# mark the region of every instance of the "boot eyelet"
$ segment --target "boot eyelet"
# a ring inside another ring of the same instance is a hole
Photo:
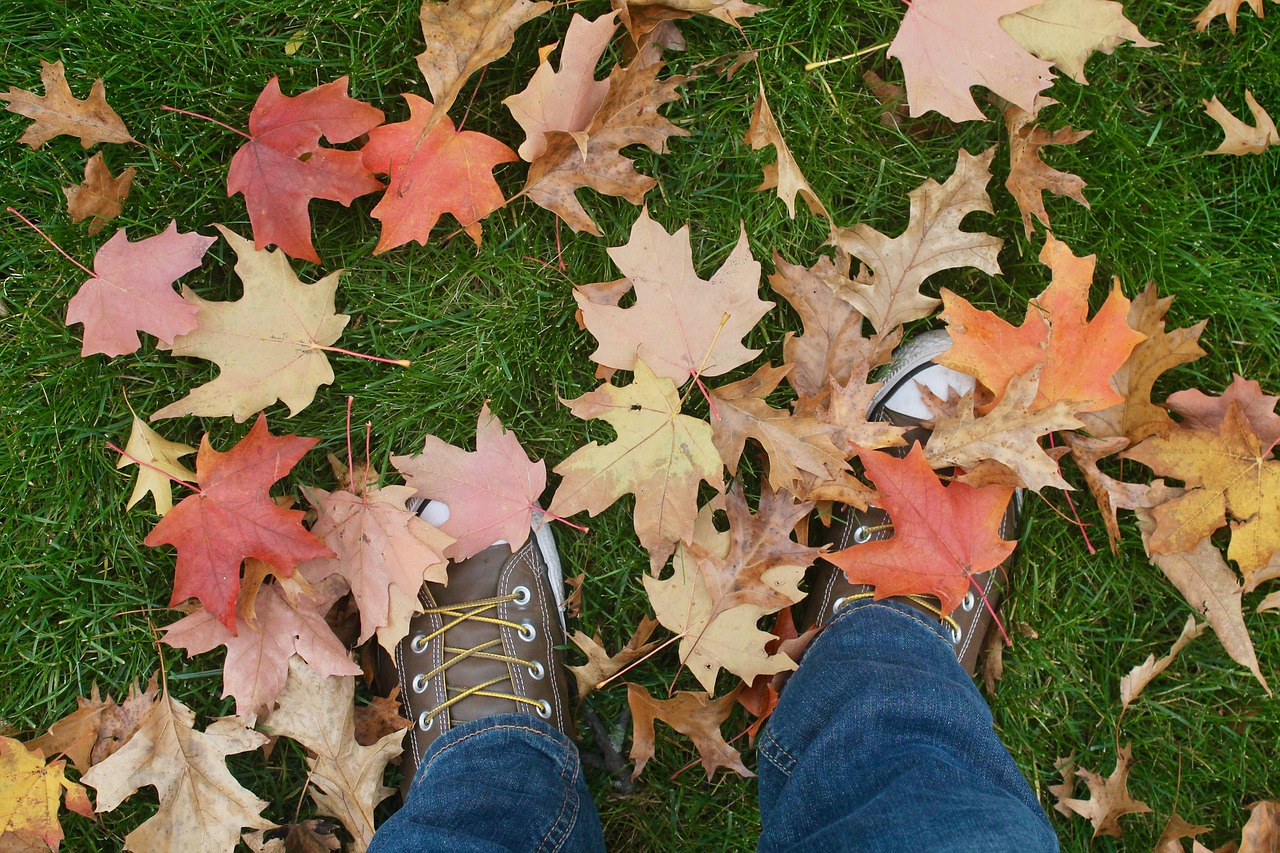
[[[838,612],[848,601],[848,596],[842,596],[835,600],[832,606],[832,613]]]
[[[972,610],[975,606],[976,600],[972,590],[966,592],[965,596],[963,598],[961,604],[962,609],[967,612]]]
[[[950,625],[948,628],[952,644],[957,644],[962,640],[963,633],[958,625]]]
[[[520,639],[526,642],[531,642],[536,638],[537,634],[536,630],[531,623],[525,622],[518,628],[517,633]]]
[[[552,708],[549,702],[545,700],[540,700],[536,709],[537,715],[544,720],[549,719],[552,715]]]
[[[423,653],[427,647],[427,639],[425,634],[419,634],[412,639],[410,646],[412,652],[419,654]]]
[[[528,604],[531,599],[531,593],[528,587],[522,585],[516,587],[512,590],[512,594],[516,596],[512,603],[519,607],[523,607]]]
[[[417,723],[419,729],[425,732],[434,727],[436,716],[427,711],[424,711],[419,715]]]
[[[535,661],[532,666],[528,667],[530,677],[536,680],[540,680],[545,677],[546,671],[542,663]]]
[[[853,532],[853,541],[857,544],[864,544],[872,539],[872,532],[864,526],[860,525]]]
[[[420,694],[426,691],[427,687],[427,679],[425,673],[418,673],[413,679],[411,685],[413,692]]]

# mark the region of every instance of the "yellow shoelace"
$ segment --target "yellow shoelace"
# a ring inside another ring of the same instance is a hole
[[[471,620],[522,631],[526,625],[483,613],[504,603],[516,600],[520,596],[510,594],[463,603],[426,608],[423,612],[453,619],[434,631],[415,640],[415,651],[425,649],[428,643],[465,621]],[[441,664],[423,676],[424,682],[445,673],[453,666],[470,658],[500,661],[512,666],[524,666],[532,671],[539,665],[535,662],[489,650],[503,645],[500,636],[472,648],[453,647],[445,643],[444,652],[453,657],[446,657]],[[503,699],[538,708],[542,707],[538,701],[511,693],[495,691],[487,689],[501,682],[511,680],[509,675],[496,678],[458,691],[446,683],[447,692],[453,694],[443,703],[422,715],[423,724],[453,705],[472,696]]]

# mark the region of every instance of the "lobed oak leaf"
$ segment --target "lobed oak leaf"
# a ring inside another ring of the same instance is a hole
[[[1150,485],[1117,480],[1103,473],[1097,465],[1098,460],[1113,455],[1128,446],[1128,440],[1122,437],[1094,438],[1071,432],[1064,432],[1062,437],[1102,513],[1112,552],[1117,553],[1116,545],[1120,537],[1117,515],[1117,509],[1150,508],[1170,497],[1167,493]],[[1156,481],[1162,488],[1164,481]]]
[[[581,135],[579,150],[585,148],[585,133],[610,88],[609,80],[595,80],[595,70],[618,25],[616,12],[603,15],[591,21],[574,13],[564,37],[559,70],[554,70],[545,55],[525,89],[504,99],[503,103],[526,133],[526,140],[518,149],[519,156],[529,163],[539,158],[547,149],[546,133],[551,130]]]
[[[1133,23],[1125,17],[1122,3],[1111,0],[1043,0],[1033,6],[1001,18],[999,26],[1032,55],[1052,63],[1061,72],[1081,84],[1088,84],[1084,72],[1085,61],[1097,50],[1110,55],[1115,48],[1125,42],[1130,42],[1136,47],[1153,47],[1159,45],[1144,38]]]
[[[545,461],[532,462],[513,432],[506,430],[496,416],[492,415],[487,403],[482,406],[476,428],[476,449],[473,453],[453,446],[434,436],[426,436],[423,450],[417,456],[392,456],[392,461],[418,497],[442,502],[448,506],[448,519],[438,526],[443,532],[457,540],[444,549],[444,555],[458,563],[505,539],[513,553],[527,540],[537,507],[535,503],[546,486]],[[406,593],[416,596],[420,582]]]
[[[152,548],[167,543],[179,549],[171,606],[191,597],[198,598],[206,610],[234,633],[235,606],[240,587],[240,564],[248,556],[267,562],[287,576],[300,561],[333,554],[328,547],[300,524],[305,513],[276,506],[267,490],[284,476],[319,439],[269,435],[266,417],[261,414],[248,434],[228,452],[216,452],[205,435],[196,459],[198,493],[187,497],[161,520],[143,542]]]
[[[100,142],[128,143],[134,141],[120,117],[106,102],[104,85],[101,78],[94,80],[89,97],[82,101],[75,98],[66,81],[64,68],[61,60],[50,63],[41,60],[41,77],[46,94],[42,96],[14,87],[0,97],[7,105],[7,110],[35,120],[18,141],[38,150],[45,142],[59,135],[69,135],[79,138],[83,148],[89,148]]]
[[[1220,125],[1225,138],[1218,148],[1205,152],[1207,154],[1231,154],[1241,156],[1247,154],[1260,154],[1269,148],[1280,143],[1280,132],[1266,110],[1259,105],[1250,91],[1246,90],[1245,99],[1255,125],[1250,126],[1228,111],[1216,97],[1204,103],[1206,113]]]
[[[1068,818],[1074,813],[1070,808],[1064,805],[1062,801],[1073,797],[1076,785],[1075,764],[1076,756],[1074,752],[1069,755],[1055,760],[1054,768],[1061,774],[1062,782],[1047,787],[1048,792],[1059,801],[1053,805],[1054,810]]]
[[[920,287],[929,276],[941,270],[972,266],[994,275],[1000,272],[997,258],[1002,239],[982,233],[961,231],[959,225],[970,212],[993,212],[986,186],[991,177],[989,167],[995,152],[994,147],[977,156],[961,149],[953,175],[940,185],[931,179],[910,192],[910,221],[905,231],[893,239],[863,223],[851,229],[837,229],[835,240],[838,247],[864,261],[871,269],[871,277],[862,275],[837,290],[884,336],[898,325],[933,314],[939,300],[922,295]]]
[[[712,17],[725,23],[740,27],[738,21],[751,17],[768,8],[738,0],[613,0],[615,7],[628,7],[634,15],[635,9],[660,9],[679,14],[685,17],[696,14]]]
[[[772,145],[776,152],[776,163],[764,165],[764,179],[757,191],[775,189],[779,197],[784,203],[791,218],[795,219],[795,201],[797,194],[803,198],[811,213],[824,216],[830,219],[830,215],[803,174],[789,149],[772,113],[761,78],[759,89],[745,141],[756,151]]]
[[[634,224],[627,245],[608,249],[610,257],[635,288],[636,304],[626,308],[598,304],[574,291],[585,326],[600,342],[591,359],[614,369],[633,370],[642,359],[655,374],[680,384],[691,376],[718,376],[745,363],[760,352],[742,346],[742,339],[775,304],[757,298],[761,265],[752,258],[744,227],[731,255],[708,281],[700,279],[694,269],[687,225],[672,235],[649,217],[646,208]]]
[[[1214,19],[1221,15],[1225,15],[1231,33],[1235,34],[1237,30],[1237,19],[1239,11],[1245,0],[1210,0],[1205,9],[1200,12],[1194,20],[1195,29],[1199,32],[1203,32]],[[1259,18],[1264,17],[1263,0],[1248,0],[1250,6]]]
[[[208,302],[185,288],[183,297],[197,308],[196,330],[174,339],[172,353],[179,356],[191,356],[216,362],[221,368],[219,376],[151,415],[150,421],[189,414],[214,417],[231,416],[238,423],[278,400],[288,405],[291,417],[312,403],[318,386],[332,383],[334,376],[323,350],[337,340],[350,318],[335,311],[334,299],[340,272],[333,273],[311,285],[300,283],[283,252],[254,250],[250,242],[221,225],[217,227],[238,255],[235,270],[245,284],[243,298],[232,302]]]
[[[315,598],[285,595],[279,584],[268,583],[255,592],[254,623],[237,613],[234,632],[207,611],[201,609],[163,628],[163,643],[186,650],[188,657],[207,652],[221,645],[227,649],[223,670],[223,697],[232,696],[236,699],[236,715],[250,721],[270,711],[287,678],[289,661],[295,653],[323,675],[359,675],[362,669],[350,660],[347,650],[325,621],[324,615],[338,595],[318,593]]]
[[[1207,831],[1211,827],[1190,824],[1174,811],[1170,816],[1155,846],[1153,853],[1185,853],[1185,849],[1181,842],[1182,838],[1193,838],[1193,853],[1206,849],[1198,841],[1194,841],[1195,836]]]
[[[943,288],[943,318],[948,324],[953,345],[936,360],[942,364],[977,378],[1000,400],[1012,378],[1042,365],[1038,392],[1032,408],[1043,408],[1061,400],[1071,403],[1075,412],[1104,409],[1123,400],[1109,381],[1145,336],[1126,324],[1129,302],[1116,285],[1093,319],[1088,319],[1088,294],[1096,261],[1095,256],[1075,257],[1064,243],[1049,235],[1039,260],[1050,267],[1054,276],[1049,286],[1029,304],[1022,326],[1014,327],[990,311],[978,311],[966,300]]]
[[[1263,452],[1269,452],[1280,440],[1280,416],[1274,412],[1280,397],[1263,394],[1260,384],[1255,381],[1245,379],[1237,374],[1221,396],[1217,397],[1205,394],[1198,389],[1185,389],[1170,395],[1164,405],[1182,417],[1184,429],[1217,430],[1222,424],[1231,405],[1235,403],[1244,419],[1258,438]]]
[[[193,232],[179,233],[176,221],[172,221],[163,233],[131,243],[124,228],[114,234],[94,256],[94,277],[84,283],[68,303],[66,324],[82,323],[85,327],[81,356],[97,353],[113,356],[135,352],[141,344],[137,331],[144,331],[169,344],[196,329],[198,309],[184,300],[171,286],[177,279],[200,266],[202,257],[217,237],[205,237]]]
[[[404,717],[398,697],[401,687],[397,684],[392,690],[389,696],[373,696],[368,705],[355,707],[354,716],[354,736],[357,743],[362,746],[373,746],[384,737],[395,732],[411,728],[414,723]]]
[[[1054,169],[1042,161],[1040,151],[1045,145],[1066,145],[1076,143],[1090,135],[1092,131],[1074,131],[1069,126],[1052,132],[1030,125],[1038,120],[1040,109],[1058,102],[1038,95],[1033,111],[1027,111],[1013,104],[1005,109],[1004,117],[1010,140],[1010,173],[1004,184],[1018,205],[1027,238],[1031,238],[1034,228],[1031,221],[1033,216],[1047,229],[1051,224],[1041,196],[1045,191],[1073,199],[1087,208],[1091,205],[1081,192],[1087,184],[1080,177]]]
[[[1189,616],[1179,636],[1166,655],[1157,660],[1152,653],[1143,663],[1136,666],[1127,674],[1120,679],[1120,696],[1123,710],[1132,704],[1154,678],[1168,668],[1180,652],[1208,626],[1209,622],[1197,623],[1195,616]]]
[[[481,133],[457,130],[450,118],[426,100],[407,92],[403,96],[411,108],[409,120],[373,129],[361,155],[366,168],[389,176],[388,189],[370,215],[382,222],[382,232],[373,253],[377,254],[412,241],[427,245],[431,231],[443,213],[453,213],[466,233],[480,246],[482,231],[479,222],[506,202],[491,172],[496,165],[517,160],[517,154],[500,141]]]
[[[1151,401],[1152,388],[1158,377],[1171,368],[1194,361],[1206,353],[1197,342],[1207,323],[1205,319],[1191,327],[1165,332],[1165,319],[1173,297],[1158,298],[1154,282],[1149,282],[1144,290],[1131,303],[1127,318],[1128,325],[1147,337],[1133,349],[1128,359],[1111,377],[1110,386],[1123,398],[1122,402],[1102,410],[1082,414],[1081,418],[1095,437],[1123,436],[1135,444],[1152,435],[1164,435],[1175,426],[1165,410]],[[1194,391],[1178,393],[1185,395],[1200,393]]]
[[[699,481],[705,481],[718,491],[723,491],[723,465],[712,440],[711,427],[704,421],[680,414],[681,401],[672,381],[657,375],[641,360],[636,360],[634,381],[624,388],[606,384],[575,399],[562,402],[580,419],[604,419],[617,431],[617,440],[604,446],[594,441],[574,452],[553,470],[563,478],[547,511],[562,518],[586,510],[593,517],[626,493],[635,494],[634,523],[639,543],[649,551],[651,570],[664,565],[676,542],[692,539]]]
[[[1218,430],[1186,429],[1173,430],[1165,437],[1153,437],[1124,452],[1121,457],[1138,461],[1162,475],[1185,481],[1188,491],[1151,509],[1151,515],[1156,525],[1147,540],[1149,554],[1168,554],[1189,551],[1231,520],[1231,540],[1226,555],[1237,563],[1247,583],[1255,572],[1264,569],[1280,549],[1280,462],[1267,457],[1236,402],[1231,402]]]
[[[404,731],[392,731],[371,746],[362,746],[355,741],[354,704],[354,679],[350,677],[325,677],[296,659],[290,659],[288,680],[278,699],[278,707],[261,727],[272,735],[291,738],[307,748],[312,794],[320,813],[338,818],[354,839],[352,850],[363,853],[374,834],[374,808],[394,791],[382,782],[387,763],[400,754]]]
[[[138,478],[125,509],[130,509],[148,493],[152,495],[157,514],[164,517],[173,507],[171,478],[192,483],[197,475],[180,462],[180,458],[197,452],[195,447],[165,439],[134,414],[130,438],[116,465],[117,470],[139,462]]]
[[[340,851],[342,848],[340,839],[332,834],[337,825],[330,821],[313,819],[290,824],[268,832],[261,831],[245,834],[242,841],[255,853],[326,853],[326,851]]]
[[[99,763],[81,778],[84,784],[97,789],[97,812],[109,812],[144,785],[155,786],[159,800],[158,812],[126,836],[124,850],[177,850],[232,851],[238,842],[241,828],[268,829],[275,826],[260,815],[269,804],[244,788],[226,768],[226,756],[254,750],[268,741],[233,717],[218,718],[201,733],[194,729],[195,713],[165,692],[146,714],[136,733],[113,755]]]
[[[0,842],[5,850],[33,850],[49,849],[56,853],[64,836],[58,816],[60,802],[64,802],[68,809],[92,819],[93,808],[84,787],[65,778],[65,760],[45,761],[43,753],[37,748],[33,750],[15,739],[0,736]]]
[[[98,234],[109,220],[119,215],[129,194],[136,171],[135,167],[128,167],[118,176],[113,176],[105,162],[102,152],[98,152],[86,162],[84,182],[79,185],[61,188],[68,202],[68,212],[73,223],[79,223],[90,216],[94,217],[88,229],[89,236]]]
[[[1128,792],[1128,777],[1133,764],[1131,744],[1119,749],[1116,767],[1111,776],[1106,777],[1081,769],[1075,771],[1078,777],[1085,780],[1091,796],[1089,800],[1063,799],[1058,803],[1092,822],[1095,828],[1094,839],[1100,835],[1121,836],[1123,831],[1117,820],[1124,815],[1151,812],[1150,808],[1143,802],[1133,799]]]
[[[383,188],[362,160],[360,153],[320,146],[321,136],[336,144],[352,141],[383,123],[383,111],[347,96],[348,80],[345,76],[292,97],[281,94],[278,76],[270,79],[251,111],[249,121],[250,139],[234,153],[227,177],[227,195],[244,194],[257,250],[273,243],[288,256],[317,263],[321,261],[312,243],[308,205],[312,198],[331,200],[347,206],[356,198]]]
[[[712,701],[705,692],[677,691],[672,699],[656,700],[640,685],[628,683],[628,700],[633,722],[633,744],[629,757],[636,763],[631,778],[636,779],[654,754],[655,720],[659,719],[693,740],[710,781],[718,768],[727,768],[747,778],[755,775],[742,762],[740,753],[724,741],[720,726],[732,711],[737,698],[737,690]]]
[[[832,428],[833,438],[843,457],[850,458],[861,449],[874,449],[904,445],[905,428],[891,423],[868,419],[871,402],[883,383],[866,383],[853,376],[844,386],[831,380],[825,406],[817,407],[817,418]],[[797,411],[805,411],[811,402],[803,398],[797,402]]]
[[[615,66],[608,79],[609,90],[585,131],[573,134],[561,131],[547,131],[545,152],[531,163],[522,194],[538,205],[561,217],[570,228],[599,236],[601,232],[574,194],[585,186],[603,194],[623,198],[638,206],[657,181],[635,171],[634,162],[620,152],[625,147],[636,143],[662,154],[670,137],[690,135],[657,113],[660,107],[679,98],[676,89],[686,81],[684,77],[657,78],[663,67],[658,47],[649,44],[628,66]]]
[[[517,28],[552,8],[552,3],[521,0],[424,0],[420,9],[420,21],[425,43],[425,50],[417,56],[417,64],[427,82],[438,112],[432,121],[442,121],[466,82],[474,73],[507,54],[514,44],[514,33]]]
[[[782,690],[789,675],[789,670],[778,673],[760,675],[738,692],[738,702],[755,718],[747,730],[749,738],[753,740],[776,708]],[[772,630],[773,637],[765,649],[769,654],[782,653],[798,663],[804,650],[820,631],[820,626],[815,626],[800,634],[796,628],[791,608],[785,608],[777,614]]]
[[[610,656],[604,647],[598,634],[593,639],[580,631],[575,631],[570,639],[587,657],[587,664],[566,667],[573,673],[577,686],[577,696],[580,701],[598,687],[602,682],[621,671],[629,664],[644,657],[658,645],[657,641],[650,642],[649,638],[660,623],[646,616],[642,618],[631,638],[618,653]]]
[[[1036,95],[1052,83],[1051,63],[1036,58],[999,26],[1002,18],[1036,5],[1040,0],[990,0],[976,6],[968,0],[917,0],[909,5],[901,26],[886,54],[902,63],[912,118],[934,109],[953,121],[986,120],[970,93],[971,86],[980,85],[1029,111]]]
[[[877,600],[897,595],[926,594],[938,597],[944,613],[951,613],[971,586],[971,576],[997,568],[1013,551],[1017,543],[1000,538],[999,529],[1014,489],[1004,486],[973,487],[957,481],[944,486],[927,461],[918,443],[901,459],[874,450],[858,453],[879,494],[877,504],[887,510],[894,528],[893,538],[868,542],[826,555],[826,559],[843,570],[853,584],[873,584]]]

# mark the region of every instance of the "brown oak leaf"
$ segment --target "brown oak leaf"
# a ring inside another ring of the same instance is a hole
[[[766,96],[762,78],[745,140],[754,151],[772,145],[776,152],[776,163],[764,165],[764,179],[757,191],[775,189],[779,197],[784,203],[791,218],[795,219],[795,200],[797,195],[801,195],[812,214],[825,216],[830,220],[830,215],[799,168],[776,122]]]
[[[1132,704],[1154,678],[1168,668],[1177,656],[1189,643],[1200,635],[1208,625],[1208,622],[1197,623],[1195,616],[1189,616],[1179,636],[1166,655],[1157,660],[1152,653],[1143,663],[1136,666],[1120,680],[1120,696],[1123,710]]]
[[[1133,23],[1125,17],[1122,3],[1111,0],[1043,0],[1027,9],[1002,17],[999,22],[1002,29],[1030,53],[1053,64],[1061,72],[1081,84],[1088,84],[1084,72],[1085,62],[1095,50],[1110,54],[1121,43],[1130,42],[1136,47],[1153,47],[1159,45],[1144,38]]]
[[[79,223],[90,216],[94,217],[88,229],[88,234],[92,236],[100,232],[110,219],[116,218],[122,211],[124,202],[128,197],[136,172],[135,167],[128,167],[117,176],[112,175],[102,153],[98,152],[86,162],[84,182],[78,185],[61,188],[67,200],[69,214],[73,223]]]
[[[82,147],[87,149],[100,142],[126,143],[135,141],[118,115],[106,102],[104,85],[101,78],[94,80],[89,97],[82,101],[74,97],[66,81],[64,68],[61,60],[50,63],[41,60],[41,77],[46,94],[40,97],[29,91],[11,87],[7,94],[0,94],[0,99],[8,103],[7,110],[34,120],[34,124],[27,129],[19,140],[37,150],[47,141],[59,135],[70,135],[80,139]]]
[[[1054,766],[1062,777],[1062,781],[1058,783],[1047,787],[1048,792],[1058,800],[1054,805],[1054,810],[1066,817],[1070,817],[1074,812],[1068,807],[1062,804],[1062,800],[1072,798],[1075,792],[1076,783],[1075,766],[1075,752],[1070,755],[1056,759]]]
[[[1231,154],[1235,155],[1260,154],[1269,148],[1280,143],[1280,132],[1266,110],[1259,105],[1250,91],[1246,90],[1245,99],[1255,125],[1250,126],[1228,111],[1216,97],[1204,103],[1206,113],[1220,125],[1225,138],[1218,148],[1205,152],[1207,154]]]
[[[1117,509],[1150,508],[1169,497],[1158,492],[1153,494],[1152,487],[1146,484],[1125,482],[1111,477],[1100,470],[1097,463],[1100,459],[1113,455],[1128,446],[1128,441],[1122,437],[1094,438],[1070,431],[1061,435],[1102,513],[1112,551],[1116,554],[1120,531],[1117,518]]]
[[[398,698],[400,687],[397,683],[392,689],[390,696],[373,696],[368,705],[355,707],[354,716],[354,736],[357,743],[362,746],[373,746],[384,737],[395,732],[410,728],[414,724],[401,713],[401,704]]]
[[[1175,812],[1170,817],[1155,846],[1153,853],[1185,853],[1185,849],[1181,842],[1182,838],[1193,838],[1198,835],[1209,830],[1210,827],[1190,824]],[[1196,842],[1196,848],[1205,849]],[[1199,853],[1194,848],[1192,853]]]
[[[727,768],[747,778],[755,775],[742,762],[740,753],[724,741],[720,726],[731,712],[736,702],[737,690],[712,701],[706,692],[677,691],[672,699],[656,700],[640,685],[628,683],[628,700],[633,720],[633,744],[629,757],[636,763],[631,778],[636,779],[654,754],[655,720],[659,719],[693,740],[709,780],[718,768]]]
[[[1280,439],[1280,414],[1276,414],[1275,409],[1280,397],[1264,394],[1259,383],[1235,374],[1232,382],[1218,398],[1194,388],[1181,390],[1170,395],[1165,405],[1183,418],[1182,426],[1189,429],[1217,430],[1222,424],[1233,401],[1256,436],[1264,453],[1272,449]]]
[[[1250,817],[1243,830],[1239,853],[1267,853],[1280,847],[1280,802],[1272,801],[1258,801],[1248,806]]]
[[[1091,796],[1089,800],[1063,799],[1059,804],[1092,822],[1095,828],[1094,837],[1105,835],[1119,837],[1123,831],[1118,821],[1120,817],[1129,814],[1151,812],[1150,808],[1143,802],[1133,799],[1128,792],[1128,777],[1133,764],[1131,744],[1119,749],[1116,768],[1108,778],[1080,768],[1075,771],[1077,776],[1086,782]]]
[[[105,699],[100,698],[96,684],[89,698],[79,697],[77,710],[54,723],[45,734],[28,742],[28,748],[38,748],[48,755],[64,753],[81,773],[113,754],[131,738],[157,698],[158,685],[154,675],[145,690],[133,684],[124,700],[118,703],[108,695]]]
[[[1004,184],[1018,204],[1027,238],[1031,238],[1034,229],[1032,216],[1047,229],[1051,226],[1042,195],[1045,191],[1073,199],[1087,208],[1091,205],[1081,192],[1087,184],[1079,176],[1063,172],[1046,165],[1041,158],[1041,149],[1047,145],[1067,145],[1076,143],[1090,135],[1092,131],[1074,131],[1069,126],[1052,132],[1031,125],[1039,119],[1041,109],[1058,102],[1039,95],[1032,111],[1028,111],[1012,104],[1005,109],[1004,118],[1009,135],[1010,151],[1010,173]]]
[[[604,681],[619,672],[632,662],[644,657],[658,645],[658,641],[649,642],[649,638],[660,623],[646,616],[642,618],[628,643],[614,655],[609,655],[598,634],[593,639],[580,631],[575,631],[570,639],[587,657],[587,664],[566,667],[573,673],[577,686],[577,694],[580,701]]]
[[[1231,34],[1235,34],[1237,30],[1237,20],[1239,9],[1246,0],[1210,0],[1205,9],[1200,12],[1194,20],[1195,29],[1200,32],[1204,31],[1215,18],[1225,14]],[[1247,0],[1250,6],[1260,19],[1264,16],[1263,0]]]

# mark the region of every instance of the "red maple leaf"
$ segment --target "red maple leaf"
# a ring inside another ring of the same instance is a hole
[[[334,553],[300,523],[305,513],[276,506],[269,494],[270,486],[285,476],[318,439],[289,435],[276,437],[269,434],[265,414],[260,416],[246,437],[226,453],[213,450],[206,435],[201,444],[196,461],[198,492],[182,501],[162,519],[144,541],[150,547],[171,543],[179,550],[171,606],[194,596],[225,626],[235,633],[235,604],[240,585],[240,566],[245,557],[254,557],[273,566],[286,577],[300,561],[330,556]]]
[[[332,200],[348,206],[354,198],[382,189],[382,185],[362,163],[361,153],[320,146],[321,135],[331,143],[347,143],[383,123],[383,111],[347,96],[347,76],[292,97],[282,95],[277,77],[270,79],[249,116],[250,140],[234,154],[228,174],[228,195],[244,193],[256,246],[260,250],[272,242],[291,257],[319,263],[320,259],[312,244],[308,204],[312,198]]]
[[[176,279],[198,267],[205,252],[217,238],[178,232],[175,220],[161,234],[130,243],[124,228],[117,232],[96,252],[93,278],[85,282],[68,303],[66,324],[84,323],[82,356],[98,353],[113,356],[135,352],[141,344],[137,331],[148,332],[167,344],[196,328],[196,306],[186,302],[172,287]]]
[[[870,541],[831,554],[826,559],[843,569],[853,584],[875,584],[875,598],[914,594],[935,595],[946,613],[955,609],[970,586],[970,577],[995,568],[1011,554],[1017,543],[1001,539],[998,531],[1013,489],[1005,486],[972,487],[957,481],[944,486],[927,462],[920,445],[916,443],[902,460],[883,452],[861,450],[859,456],[878,489],[876,504],[888,512],[895,532],[891,539]]]
[[[497,164],[519,160],[515,152],[501,142],[482,133],[456,130],[449,116],[442,116],[426,133],[434,108],[430,101],[408,93],[403,94],[410,107],[410,120],[377,128],[362,151],[364,165],[372,171],[389,175],[389,187],[371,215],[384,224],[374,255],[413,241],[426,245],[432,228],[443,213],[452,213],[477,245],[481,243],[480,221],[506,202],[491,172]]]

